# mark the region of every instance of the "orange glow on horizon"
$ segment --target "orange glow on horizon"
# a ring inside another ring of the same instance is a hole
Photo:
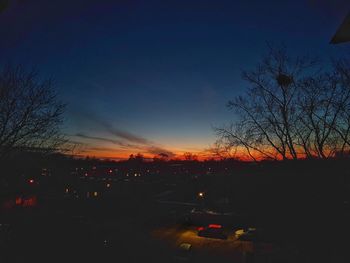
[[[76,154],[76,157],[84,158],[87,157],[101,159],[122,160],[126,160],[130,158],[130,155],[136,155],[139,153],[143,155],[145,159],[151,160],[155,158],[160,158],[160,156],[153,154],[135,151],[129,150],[131,151],[119,151],[115,150],[107,151],[98,151],[92,150],[90,151],[86,151]],[[207,150],[204,150],[200,152],[191,152],[195,157],[195,159],[199,161],[203,161],[211,159],[215,159],[216,160],[221,159],[217,156],[216,156]],[[171,151],[175,155],[167,160],[185,160],[184,154],[189,151],[177,150],[173,150]],[[243,161],[252,161],[252,159],[248,156],[242,152],[242,154],[236,154],[234,157],[235,159]],[[257,161],[265,159],[261,156],[256,156]]]
[[[136,155],[139,153],[143,155],[146,159],[160,158],[160,156],[155,155],[157,154],[152,154],[144,152],[140,152],[131,150],[126,151],[110,150],[102,151],[90,150],[86,150],[84,151],[76,154],[77,157],[85,158],[86,157],[102,159],[123,160],[125,160],[129,159],[130,155]],[[202,150],[204,151],[198,152],[190,152],[200,161],[201,161],[212,158],[208,151]],[[185,159],[184,154],[189,151],[175,150],[170,149],[171,152],[174,153],[174,156],[169,158],[170,159],[174,159],[183,160]]]
[[[88,149],[76,154],[76,157],[84,158],[87,157],[101,159],[121,160],[125,160],[129,159],[130,155],[136,155],[139,153],[143,155],[146,160],[151,160],[155,158],[162,158],[156,154],[139,151],[131,149],[128,150],[108,149],[107,148],[102,150]],[[185,160],[185,153],[189,152],[195,156],[197,161],[203,161],[207,160],[212,159],[218,160],[223,158],[216,156],[208,150],[204,150],[200,151],[198,148],[196,151],[191,151],[176,149],[168,148],[166,149],[171,152],[175,155],[171,157],[167,160]],[[232,158],[242,161],[247,162],[254,160],[248,155],[246,151],[242,148],[237,150]],[[261,161],[267,159],[267,158],[260,153],[256,151],[253,155],[257,161]],[[302,154],[298,154],[298,158],[302,159],[306,157]],[[280,156],[277,156],[276,159],[280,160],[284,159]],[[272,149],[269,154],[273,155]],[[289,155],[288,158],[292,158]]]

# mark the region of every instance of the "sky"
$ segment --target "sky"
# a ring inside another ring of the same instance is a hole
[[[185,152],[191,152],[205,158],[215,139],[213,128],[231,121],[236,117],[226,107],[227,101],[243,93],[247,85],[241,78],[241,70],[254,68],[267,49],[266,43],[284,44],[292,54],[319,56],[322,60],[349,53],[349,45],[330,45],[329,42],[350,8],[348,1],[287,0],[283,1],[272,0],[240,1],[178,0],[174,1],[156,0],[143,1],[131,0],[62,0],[58,1],[36,0],[0,0],[0,66],[8,63],[24,65],[27,69],[36,68],[42,78],[52,78],[61,100],[67,103],[63,132],[74,142],[79,143],[75,154],[109,158],[126,158],[132,153],[141,153],[148,157],[163,153],[171,157],[179,157]]]

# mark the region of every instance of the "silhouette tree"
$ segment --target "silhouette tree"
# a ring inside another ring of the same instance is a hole
[[[188,161],[196,161],[198,160],[198,156],[190,152],[185,152],[183,155],[185,160]]]
[[[143,154],[139,153],[135,154],[137,155],[131,154],[129,157],[128,161],[134,163],[143,163],[145,160],[145,158]]]
[[[39,80],[36,71],[26,71],[20,66],[13,66],[9,65],[4,67],[0,73],[0,157],[4,157],[15,149],[18,150],[22,149],[31,150],[38,149],[48,151],[53,151],[57,150],[66,142],[60,130],[60,126],[63,120],[63,116],[65,105],[58,100],[57,95],[53,88],[51,79],[45,80]]]
[[[341,60],[334,63],[335,70],[333,77],[335,80],[333,84],[333,89],[335,90],[336,94],[332,103],[332,111],[336,113],[336,121],[330,123],[325,120],[326,126],[331,126],[334,131],[336,132],[339,137],[337,141],[340,143],[341,147],[337,149],[337,153],[344,154],[344,153],[349,154],[350,140],[350,65],[349,60]]]
[[[234,110],[237,115],[235,121],[223,127],[214,129],[218,136],[216,146],[221,146],[226,152],[240,154],[245,153],[247,157],[254,160],[258,158],[273,159],[296,159],[302,157],[312,157],[327,158],[340,151],[345,152],[349,145],[350,115],[349,98],[350,93],[349,68],[346,62],[335,62],[334,70],[330,73],[321,71],[316,60],[305,57],[299,57],[293,58],[287,54],[285,48],[278,49],[270,48],[270,52],[254,70],[242,72],[243,79],[250,84],[244,96],[239,96],[228,102],[229,109]]]
[[[153,161],[156,162],[164,162],[169,161],[169,155],[165,153],[160,153],[158,154],[153,157]]]

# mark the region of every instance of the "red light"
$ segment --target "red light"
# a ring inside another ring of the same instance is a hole
[[[34,179],[30,179],[29,182],[31,184],[35,183],[34,182]]]
[[[210,223],[209,228],[222,228],[222,226],[217,224],[211,224]]]
[[[16,197],[15,202],[16,205],[21,205],[22,203],[22,198],[20,197]]]
[[[32,196],[28,198],[23,200],[22,206],[25,207],[32,207],[37,205],[37,200],[36,196]]]
[[[200,231],[204,230],[204,227],[200,227],[199,226],[198,231]]]

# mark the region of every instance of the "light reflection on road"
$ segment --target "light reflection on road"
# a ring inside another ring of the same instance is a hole
[[[216,239],[210,238],[200,237],[197,235],[197,231],[195,227],[172,226],[168,227],[164,227],[156,229],[152,233],[155,238],[160,239],[167,243],[174,248],[179,246],[182,243],[190,243],[195,251],[201,253],[208,253],[236,259],[238,262],[241,260],[244,253],[251,252],[253,251],[253,246],[252,242],[244,241],[240,241],[236,239],[234,235],[234,231],[227,231],[228,236],[227,240]]]

